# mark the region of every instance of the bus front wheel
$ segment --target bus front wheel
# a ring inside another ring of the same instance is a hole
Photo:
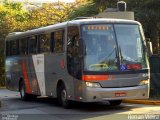
[[[122,100],[113,100],[109,101],[110,105],[115,106],[117,106],[121,104],[122,102]]]
[[[63,84],[59,86],[58,89],[58,100],[59,104],[63,106],[65,108],[70,108],[71,106],[71,101],[67,100],[67,92],[65,86]]]

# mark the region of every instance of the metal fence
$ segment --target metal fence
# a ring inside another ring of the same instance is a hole
[[[160,99],[160,57],[157,55],[152,55],[150,58],[150,69],[151,67],[150,71],[151,69],[150,73],[151,71],[151,75],[150,88],[151,86],[150,93],[150,97],[153,98]]]
[[[5,77],[3,72],[0,72],[0,86],[5,86]]]
[[[1,56],[0,57],[0,86],[5,86],[5,78],[4,73],[5,75],[4,71],[5,73],[4,66],[4,59],[3,58],[5,57]]]

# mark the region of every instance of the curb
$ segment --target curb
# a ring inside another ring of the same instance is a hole
[[[1,87],[0,85],[0,89],[6,89],[6,87]]]
[[[123,100],[123,103],[127,103],[140,104],[153,105],[160,105],[160,101],[148,100],[131,100],[125,99],[127,100]]]

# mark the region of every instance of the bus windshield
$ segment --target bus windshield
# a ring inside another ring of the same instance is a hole
[[[134,69],[138,70],[143,69],[147,67],[146,62],[141,34],[140,35],[139,25],[119,24],[114,24],[116,25],[110,24],[99,24],[97,25],[83,25],[82,28],[82,38],[84,41],[85,54],[84,57],[84,70],[87,71],[110,71],[127,70]]]

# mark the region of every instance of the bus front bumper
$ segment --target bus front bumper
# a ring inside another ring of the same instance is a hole
[[[96,102],[108,100],[114,100],[131,99],[148,99],[149,97],[149,85],[144,85],[140,86],[131,87],[115,88],[95,88],[87,87],[86,90],[85,89],[83,96],[84,94],[82,101],[85,102]]]

